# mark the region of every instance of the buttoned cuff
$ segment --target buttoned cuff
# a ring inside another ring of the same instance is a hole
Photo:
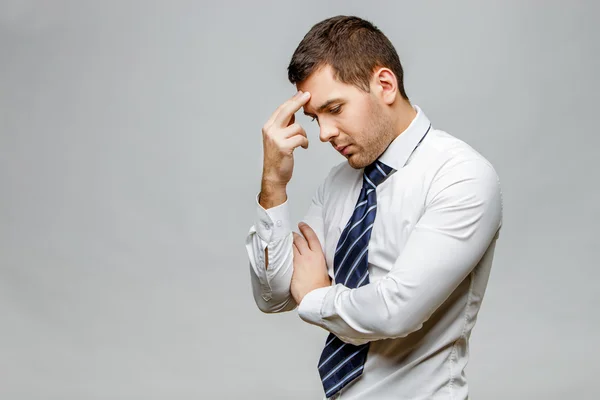
[[[255,226],[257,233],[262,240],[268,243],[276,242],[285,237],[291,233],[291,227],[287,200],[280,205],[265,210],[260,204],[259,201],[260,192],[256,197],[256,215]]]
[[[298,307],[298,313],[301,319],[308,323],[316,325],[322,326],[322,317],[321,310],[325,297],[332,286],[315,289],[305,295]]]

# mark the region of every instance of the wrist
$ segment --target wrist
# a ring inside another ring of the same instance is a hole
[[[297,304],[299,305],[306,296],[310,293],[316,290],[331,287],[331,283],[327,284],[323,283],[324,284],[318,284],[306,289],[303,291],[298,293],[295,300],[296,300]]]
[[[298,313],[301,319],[308,323],[324,327],[322,315],[322,310],[325,299],[331,287],[323,287],[321,288],[313,289],[304,296],[298,304]]]
[[[281,190],[285,190],[289,181],[284,180],[280,178],[277,174],[273,174],[266,172],[268,171],[263,170],[261,181],[262,185],[274,189]]]
[[[261,185],[261,189],[259,197],[259,202],[262,207],[266,209],[272,208],[282,204],[287,200],[287,184],[284,184],[263,178]]]

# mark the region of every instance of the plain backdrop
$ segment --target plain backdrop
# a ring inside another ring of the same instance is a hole
[[[374,22],[393,42],[405,67],[405,85],[411,100],[422,108],[434,125],[469,143],[493,163],[500,177],[504,196],[504,223],[486,296],[471,341],[471,356],[467,371],[472,399],[597,399],[600,350],[598,232],[600,195],[598,159],[599,3],[594,1],[248,1],[130,1],[0,0],[0,398],[9,400],[166,399],[320,399],[322,395],[316,364],[327,332],[302,322],[296,313],[263,315],[253,303],[244,241],[252,224],[262,168],[261,127],[272,112],[296,90],[287,80],[287,63],[300,40],[315,23],[337,14],[356,15]],[[318,141],[318,126],[299,113],[311,141],[309,149],[296,151],[296,168],[288,192],[293,224],[302,217],[319,182],[341,158],[330,145]]]

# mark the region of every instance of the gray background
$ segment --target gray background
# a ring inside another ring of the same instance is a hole
[[[326,332],[302,322],[295,311],[284,315],[263,315],[253,304],[244,241],[253,218],[262,165],[261,127],[273,110],[295,92],[286,79],[286,66],[297,44],[314,23],[337,14],[355,14],[374,21],[395,44],[405,68],[407,92],[436,125],[473,145],[494,164],[502,181],[506,214],[487,294],[471,343],[471,359],[467,370],[473,399],[597,399],[599,345],[597,227],[599,216],[598,132],[593,124],[599,102],[598,3],[593,1],[393,2],[332,1],[266,2],[31,1],[1,0],[0,15],[0,399],[318,399],[322,392],[315,367]],[[288,191],[294,223],[301,218],[319,181],[342,157],[318,139],[318,126],[299,114],[311,141],[310,149],[297,151],[295,175]]]

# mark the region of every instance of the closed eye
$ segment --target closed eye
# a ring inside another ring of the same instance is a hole
[[[330,110],[330,113],[335,114],[339,114],[341,112],[342,106],[340,105],[335,107]]]
[[[329,113],[336,115],[336,114],[340,114],[342,110],[342,105],[340,105],[335,107],[334,107],[329,110]],[[313,118],[312,116],[311,122],[313,122],[316,120],[318,123],[318,117],[314,116]]]

